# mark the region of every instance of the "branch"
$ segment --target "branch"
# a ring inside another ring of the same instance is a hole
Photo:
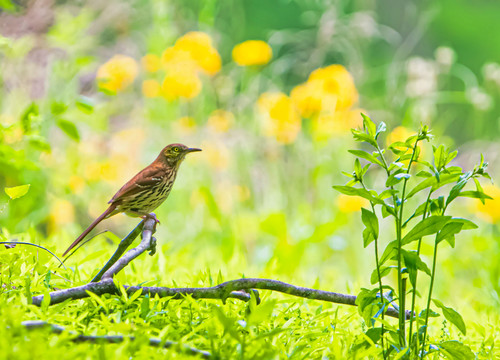
[[[127,339],[133,341],[137,339],[133,336],[111,335],[98,336],[92,335],[83,335],[72,332],[68,332],[68,333],[76,336],[70,340],[77,343],[85,342],[98,343],[106,342],[109,343],[121,343]],[[170,348],[178,346],[182,351],[191,355],[200,355],[201,357],[206,359],[211,358],[211,354],[208,352],[184,345],[180,346],[179,343],[171,341],[162,341],[161,339],[153,338],[149,338],[149,344],[150,346],[166,348]],[[44,321],[25,321],[21,323],[26,329],[31,330],[43,328],[49,328],[54,334],[60,334],[65,331],[64,327],[57,325],[48,323]]]
[[[256,289],[276,291],[290,295],[310,299],[355,306],[356,296],[296,286],[279,281],[269,279],[249,278],[228,281],[212,287],[200,288],[179,288],[157,287],[125,286],[125,288],[128,294],[132,294],[141,289],[143,295],[149,294],[152,297],[156,295],[160,297],[170,297],[173,299],[182,299],[188,295],[195,299],[220,299],[224,301],[228,298],[233,298],[245,301],[249,301],[252,296],[246,291]],[[91,292],[97,295],[110,294],[120,295],[119,290],[114,283],[112,279],[106,279],[96,283],[91,283],[78,287],[62,290],[55,291],[50,293],[50,305],[57,304],[69,299],[80,299],[89,297],[87,292]],[[44,298],[44,294],[32,297],[32,304],[40,306]],[[398,311],[393,308],[387,308],[386,315],[393,317],[398,318]],[[407,318],[410,319],[410,312],[407,312]]]
[[[152,296],[167,297],[174,299],[182,299],[187,296],[197,299],[220,299],[224,302],[229,298],[233,298],[248,302],[251,298],[250,292],[254,292],[259,303],[260,299],[256,289],[275,291],[298,297],[335,303],[356,306],[356,296],[296,286],[272,279],[247,278],[228,281],[212,287],[200,288],[178,288],[158,287],[124,286],[127,293],[132,294],[140,290],[143,296],[148,294]],[[115,253],[89,284],[72,288],[54,291],[50,293],[49,305],[57,304],[70,299],[81,299],[89,297],[89,292],[99,295],[110,294],[120,295],[120,290],[113,281],[113,276],[120,271],[141,254],[147,250],[151,250],[150,255],[154,254],[156,247],[156,240],[153,236],[157,221],[152,213],[151,216],[140,222],[133,231],[123,239]],[[136,247],[123,254],[142,230],[142,242]],[[32,303],[37,306],[41,306],[45,295],[32,296]],[[398,318],[398,310],[392,307],[385,310],[388,316]],[[411,318],[411,312],[406,311],[406,319]]]
[[[118,260],[141,232],[144,226],[144,219],[120,242],[116,251],[115,252],[105,265],[99,272],[90,282],[96,282],[100,281],[103,276],[110,267],[118,261]]]

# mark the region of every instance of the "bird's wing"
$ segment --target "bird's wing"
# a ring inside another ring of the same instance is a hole
[[[160,183],[164,180],[165,175],[163,169],[159,167],[154,167],[148,166],[136,175],[119,190],[108,203],[113,204],[118,204],[125,198],[133,196],[147,189]]]

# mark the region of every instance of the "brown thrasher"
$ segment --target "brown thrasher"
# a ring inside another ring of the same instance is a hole
[[[141,171],[123,186],[113,197],[109,202],[110,206],[75,240],[63,254],[64,256],[79,243],[84,239],[86,235],[96,227],[101,221],[114,215],[123,212],[130,216],[139,217],[147,217],[154,210],[165,201],[170,192],[177,174],[180,164],[188,153],[202,150],[197,148],[190,148],[182,144],[172,144],[165,147],[158,156],[155,161]]]

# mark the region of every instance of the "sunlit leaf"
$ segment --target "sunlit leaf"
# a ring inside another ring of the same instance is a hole
[[[456,326],[463,334],[464,335],[466,335],[466,326],[464,321],[461,315],[455,310],[449,307],[444,306],[442,302],[438,300],[434,299],[432,300],[437,307],[441,308],[446,319]]]
[[[444,341],[437,346],[443,350],[442,353],[446,354],[446,357],[452,360],[472,360],[477,359],[475,355],[469,347],[462,343],[458,341],[454,340],[450,340],[448,341]]]
[[[406,234],[402,240],[402,244],[404,245],[428,235],[434,234],[441,230],[444,226],[451,218],[451,216],[431,216],[425,219],[424,219],[417,224]]]
[[[333,186],[334,189],[346,195],[353,196],[359,196],[364,198],[374,203],[375,204],[385,204],[384,201],[376,197],[370,192],[364,189],[360,188],[356,188],[348,186]]]
[[[364,247],[367,247],[371,241],[378,239],[379,231],[378,219],[375,214],[371,211],[361,207],[362,215],[361,213],[362,221],[366,228],[363,233],[364,243]]]
[[[26,185],[17,186],[13,187],[5,187],[4,190],[7,195],[12,199],[16,199],[26,195],[29,190],[30,186],[30,184],[26,184]]]
[[[360,158],[362,158],[370,162],[378,165],[382,167],[384,166],[382,162],[373,155],[368,152],[361,150],[348,150],[348,152]]]
[[[77,128],[74,123],[64,119],[57,119],[56,123],[59,128],[67,135],[71,138],[76,141],[80,141],[80,136]]]

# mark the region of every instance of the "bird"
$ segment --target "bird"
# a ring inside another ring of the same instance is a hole
[[[198,148],[191,148],[182,144],[177,143],[168,145],[164,148],[153,162],[138,173],[122,187],[118,191],[108,203],[109,207],[97,218],[91,223],[88,227],[68,248],[63,255],[64,256],[83,240],[101,221],[119,213],[124,213],[129,216],[146,218],[152,216],[158,221],[152,212],[166,200],[171,190],[177,174],[180,165],[188,153],[202,151]]]

